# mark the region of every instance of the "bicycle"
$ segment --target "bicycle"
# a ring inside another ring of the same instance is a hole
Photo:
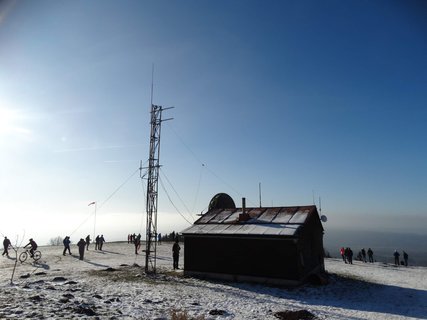
[[[31,255],[29,251],[30,251],[30,249],[26,249],[26,251],[22,252],[19,256],[18,258],[21,263],[22,263],[27,260],[28,256]],[[33,256],[31,257],[35,260],[33,261],[38,261],[41,257],[42,255],[40,251],[36,250],[35,249]]]

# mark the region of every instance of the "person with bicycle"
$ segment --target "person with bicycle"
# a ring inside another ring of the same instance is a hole
[[[31,258],[35,257],[34,256],[34,253],[37,248],[38,247],[36,242],[31,238],[30,240],[29,238],[29,243],[23,247],[26,248],[29,246],[31,246],[30,253]]]

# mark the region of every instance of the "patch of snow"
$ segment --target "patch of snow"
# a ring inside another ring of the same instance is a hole
[[[182,269],[174,271],[172,267],[172,243],[164,243],[158,246],[157,275],[144,275],[145,254],[135,255],[133,244],[121,243],[104,243],[104,251],[95,251],[91,245],[83,261],[79,260],[76,245],[72,246],[73,255],[62,256],[63,247],[46,246],[40,248],[43,257],[36,263],[28,260],[22,264],[18,262],[12,285],[10,281],[15,260],[4,257],[0,260],[1,273],[0,278],[2,297],[0,304],[0,318],[12,319],[31,318],[41,318],[92,319],[97,316],[101,319],[170,319],[172,310],[186,311],[190,317],[202,316],[206,319],[277,319],[274,313],[303,310],[312,314],[318,319],[427,319],[427,267],[396,267],[389,264],[356,262],[352,265],[345,264],[339,259],[325,259],[330,282],[327,286],[306,286],[290,289],[255,284],[211,281],[183,277]],[[184,246],[181,244],[180,268],[182,264]]]

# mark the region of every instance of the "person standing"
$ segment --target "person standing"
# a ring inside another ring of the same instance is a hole
[[[98,234],[95,239],[95,250],[98,250],[99,248],[99,246],[100,238]]]
[[[408,265],[408,258],[409,258],[408,254],[404,251],[403,252],[404,263],[407,268]]]
[[[361,251],[363,262],[367,263],[365,262],[367,262],[366,257],[366,252],[364,248],[363,247]]]
[[[65,257],[67,249],[69,253],[69,255],[71,255],[70,246],[71,240],[70,242],[70,237],[68,236],[66,236],[63,241],[64,247],[63,254]]]
[[[141,236],[140,234],[135,238],[134,242],[135,248],[135,254],[138,254],[138,251],[140,247]]]
[[[86,239],[85,237],[86,246],[86,250],[88,250],[91,239],[90,240],[90,235],[87,235]]]
[[[375,262],[374,261],[373,256],[373,252],[371,248],[369,248],[367,252],[369,261],[371,263]]]
[[[11,244],[10,240],[5,236],[4,239],[3,243],[4,251],[2,255],[3,257],[6,254],[7,257],[9,257],[8,251],[9,247]]]
[[[105,241],[104,237],[103,236],[102,234],[101,237],[99,239],[99,250],[103,251],[102,250],[103,244]]]
[[[349,264],[354,264],[352,263],[353,259],[353,252],[350,247],[347,247],[346,250],[346,257],[348,261]]]
[[[345,251],[344,247],[341,247],[340,249],[340,253],[344,262],[347,264],[346,255],[345,256]]]
[[[399,264],[399,259],[400,255],[396,249],[393,255],[394,255],[394,262],[396,266],[399,266],[400,262]]]
[[[179,263],[179,259],[180,249],[181,249],[178,242],[179,242],[178,237],[176,237],[176,239],[172,249],[173,253],[173,266],[174,270],[177,269],[179,269],[178,265]]]
[[[77,245],[79,249],[79,259],[82,260],[83,260],[85,250],[86,246],[86,243],[82,237],[77,244]]]

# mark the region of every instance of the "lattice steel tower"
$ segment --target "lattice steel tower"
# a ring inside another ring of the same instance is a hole
[[[151,122],[150,144],[149,161],[147,179],[147,188],[146,211],[147,215],[146,226],[146,250],[145,273],[156,273],[156,260],[157,238],[157,218],[158,196],[158,182],[160,165],[159,161],[160,153],[160,146],[161,124],[164,121],[170,120],[173,118],[162,120],[162,110],[172,109],[151,104]]]

